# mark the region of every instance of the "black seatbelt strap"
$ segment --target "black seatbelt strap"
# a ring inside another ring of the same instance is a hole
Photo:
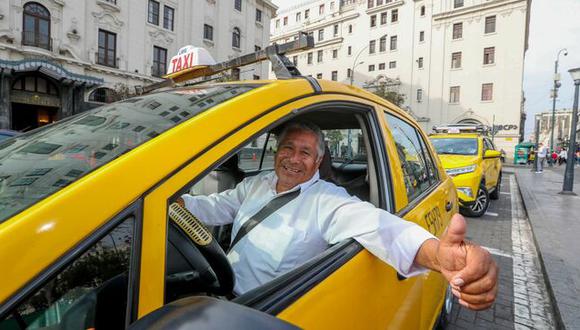
[[[247,221],[244,223],[238,231],[230,246],[230,252],[235,245],[257,225],[270,215],[276,211],[280,208],[294,199],[300,194],[300,189],[288,193],[280,196],[273,199],[268,203]]]

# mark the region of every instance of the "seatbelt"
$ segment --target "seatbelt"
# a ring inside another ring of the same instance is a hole
[[[256,226],[266,218],[280,208],[297,197],[300,193],[300,189],[288,193],[280,196],[273,199],[268,203],[247,221],[246,221],[238,231],[230,246],[230,252],[236,244]]]

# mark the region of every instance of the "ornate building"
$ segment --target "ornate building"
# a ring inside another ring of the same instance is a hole
[[[111,102],[128,93],[137,85],[145,85],[159,80],[166,70],[169,60],[184,44],[205,47],[218,62],[254,51],[267,45],[269,41],[269,22],[277,7],[268,0],[83,0],[2,0],[0,4],[0,127],[26,131],[105,103]],[[248,68],[239,74],[241,79],[255,79],[267,75],[267,65],[261,64]]]

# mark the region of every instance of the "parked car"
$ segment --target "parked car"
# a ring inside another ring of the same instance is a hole
[[[435,129],[439,132],[430,136],[431,140],[448,175],[452,176],[454,184],[457,188],[460,204],[460,212],[464,215],[472,217],[480,217],[486,213],[490,203],[490,199],[498,199],[501,185],[502,173],[501,151],[496,151],[494,145],[489,137],[485,136],[481,127],[470,125],[453,125]]]

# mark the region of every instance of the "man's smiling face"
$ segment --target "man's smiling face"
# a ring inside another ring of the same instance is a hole
[[[277,192],[281,192],[289,190],[302,183],[306,182],[314,175],[320,164],[320,161],[317,149],[318,140],[317,135],[309,131],[296,129],[288,132],[279,144],[275,159],[275,170],[278,180],[276,188]]]

